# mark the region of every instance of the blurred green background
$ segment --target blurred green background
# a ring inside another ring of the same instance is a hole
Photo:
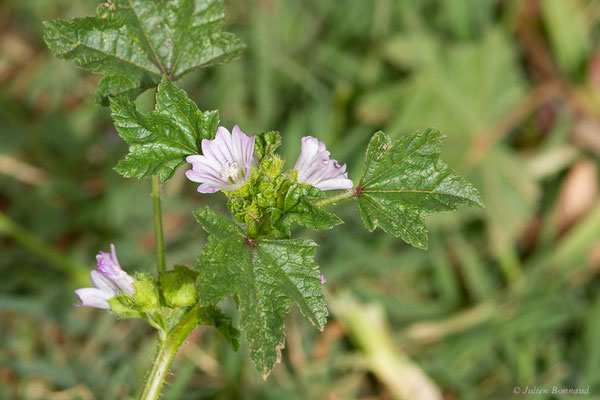
[[[487,207],[430,216],[430,250],[414,249],[386,233],[366,233],[352,203],[337,209],[347,224],[315,235],[332,316],[323,334],[293,311],[286,324],[287,343],[282,360],[265,384],[248,358],[246,343],[236,355],[212,329],[198,328],[177,356],[163,399],[365,399],[447,400],[600,398],[600,175],[600,1],[594,0],[261,0],[226,0],[226,25],[249,45],[239,61],[191,74],[179,84],[202,109],[219,109],[224,127],[238,123],[247,134],[279,129],[284,139],[282,151],[292,167],[302,135],[314,135],[326,142],[335,158],[348,164],[351,177],[358,178],[367,141],[380,128],[395,138],[418,129],[437,127],[448,136],[443,157],[481,190]],[[98,78],[50,56],[41,38],[43,20],[91,14],[99,2],[92,0],[2,0],[0,12],[0,399],[134,399],[154,351],[154,332],[139,320],[119,321],[104,311],[74,308],[73,289],[85,285],[97,251],[115,242],[122,265],[129,271],[154,269],[150,181],[124,180],[111,169],[127,150],[112,126],[108,110],[93,103]],[[191,264],[203,245],[204,236],[190,212],[206,203],[224,211],[222,195],[200,196],[180,172],[163,190],[168,264]],[[590,395],[574,396],[513,394],[513,387],[588,388]],[[138,100],[141,108],[151,108],[151,93]]]

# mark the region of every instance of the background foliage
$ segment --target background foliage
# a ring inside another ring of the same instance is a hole
[[[348,162],[351,178],[359,180],[365,146],[373,132],[382,129],[395,140],[412,131],[434,126],[448,136],[441,157],[480,189],[486,209],[463,209],[426,218],[431,239],[428,251],[416,249],[381,231],[366,233],[352,203],[339,211],[346,223],[319,235],[316,259],[328,280],[326,286],[331,315],[323,335],[302,319],[297,308],[287,320],[283,361],[264,383],[248,357],[248,344],[243,342],[237,355],[215,331],[197,329],[176,360],[166,399],[308,399],[400,398],[426,374],[421,399],[505,399],[513,397],[513,386],[586,387],[600,397],[600,279],[600,204],[598,200],[600,140],[600,54],[598,50],[600,2],[592,0],[498,1],[318,0],[226,1],[226,27],[249,45],[239,61],[189,74],[180,83],[202,110],[219,109],[221,122],[229,128],[238,122],[246,133],[280,129],[288,163],[298,155],[300,138],[308,133],[325,141],[336,159]],[[111,124],[109,110],[94,104],[98,78],[50,56],[42,40],[42,20],[92,14],[98,3],[93,0],[6,0],[0,3],[0,275],[0,399],[132,399],[154,352],[152,332],[136,320],[116,322],[108,313],[73,308],[73,289],[85,282],[96,252],[114,241],[125,269],[153,271],[151,211],[148,182],[123,179],[111,169],[128,151]],[[206,237],[190,211],[207,204],[223,211],[222,200],[196,194],[195,186],[178,173],[164,188],[167,255],[170,263],[191,265]],[[151,110],[150,92],[136,101],[141,111]]]

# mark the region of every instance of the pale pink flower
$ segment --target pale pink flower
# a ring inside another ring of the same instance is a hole
[[[185,172],[187,178],[194,182],[201,183],[197,192],[206,193],[214,193],[220,190],[231,191],[237,189],[245,184],[251,172],[250,166],[253,160],[255,136],[247,137],[236,124],[231,134],[225,127],[218,127],[214,140],[203,139],[201,144],[203,155],[192,155],[187,157],[186,161],[192,164],[192,169]]]
[[[115,246],[111,243],[111,253],[101,252],[96,256],[98,269],[91,271],[90,278],[93,287],[89,288],[81,288],[74,291],[81,302],[78,306],[87,306],[106,309],[111,309],[108,300],[116,296],[121,292],[133,297],[135,290],[132,284],[136,280],[120,268],[120,266],[116,255]]]
[[[297,174],[297,182],[309,184],[321,190],[351,189],[353,185],[346,172],[346,164],[340,166],[337,161],[330,159],[330,152],[326,150],[325,144],[314,137],[308,136],[302,138],[301,151],[300,155],[293,169]]]

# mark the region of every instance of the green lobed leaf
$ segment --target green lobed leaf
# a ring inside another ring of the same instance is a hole
[[[143,90],[157,85],[164,74],[175,80],[194,69],[232,60],[239,55],[245,46],[235,35],[222,31],[224,9],[222,0],[110,0],[99,7],[95,16],[45,22],[44,40],[55,56],[72,62],[83,69],[104,75],[97,92],[97,99],[100,104],[107,105],[107,96],[122,94],[133,97]]]
[[[335,215],[313,204],[313,199],[323,198],[323,192],[313,186],[296,183],[289,187],[285,197],[282,209],[277,208],[273,208],[269,210],[272,225],[279,237],[289,238],[291,235],[291,224],[295,223],[314,230],[329,229],[336,225],[343,223],[341,219]]]
[[[480,195],[474,187],[448,167],[440,158],[440,154],[444,136],[434,129],[429,129],[411,134],[393,142],[384,132],[377,132],[369,142],[362,175],[357,189],[359,213],[366,228],[372,232],[378,225],[385,231],[394,235],[417,247],[427,248],[427,231],[423,217],[438,211],[454,210],[461,204],[482,206]]]
[[[320,279],[319,269],[313,260],[317,244],[309,240],[250,240],[239,226],[207,207],[194,212],[196,219],[208,234],[208,242],[195,265],[198,272],[197,286],[203,303],[214,304],[229,296],[235,296],[240,310],[240,327],[244,332],[250,343],[251,357],[264,377],[268,375],[274,364],[280,360],[280,351],[284,344],[283,326],[285,317],[294,302],[302,313],[316,326],[322,330],[325,326],[328,313]]]
[[[121,96],[111,99],[110,109],[114,124],[119,134],[129,145],[129,154],[116,165],[115,170],[125,177],[143,178],[158,174],[163,183],[172,177],[177,167],[184,163],[187,155],[201,154],[201,139],[213,139],[219,122],[217,111],[200,112],[195,103],[188,98],[185,92],[174,85],[169,78],[164,77],[158,87],[155,110],[147,114],[140,113],[133,102]]]
[[[240,332],[233,327],[232,318],[218,309],[213,305],[208,305],[210,306],[201,307],[199,311],[199,320],[201,324],[214,326],[223,336],[234,351],[238,351],[240,342]]]

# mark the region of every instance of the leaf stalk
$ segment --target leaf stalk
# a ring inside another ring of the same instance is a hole
[[[337,203],[357,196],[357,193],[355,189],[350,189],[346,191],[337,195],[326,198],[315,202],[314,204],[319,207],[322,207]]]

